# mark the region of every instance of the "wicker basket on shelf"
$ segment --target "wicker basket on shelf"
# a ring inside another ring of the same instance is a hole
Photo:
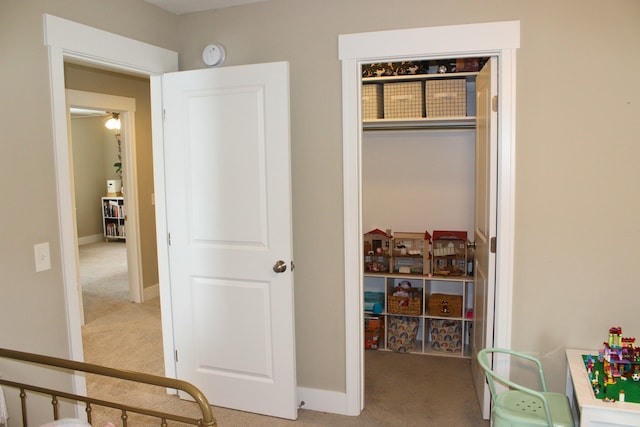
[[[388,295],[387,300],[387,312],[393,314],[416,315],[422,315],[422,297],[420,292],[416,292],[410,296],[400,296]]]
[[[430,296],[428,304],[428,313],[430,316],[453,317],[462,317],[462,295],[451,295],[439,293],[435,293]]]

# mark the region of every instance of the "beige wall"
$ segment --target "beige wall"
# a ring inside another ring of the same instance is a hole
[[[455,230],[466,231],[468,236],[472,236],[474,227],[475,134],[473,130],[466,129],[457,131],[443,130],[416,131],[412,130],[388,131],[368,131],[363,135],[362,158],[362,227],[364,233],[377,228],[381,230],[391,229],[395,232],[420,232],[439,230]]]
[[[113,131],[105,128],[104,124],[106,117],[71,116],[71,124],[73,168],[77,234],[78,238],[95,236],[103,234],[101,202],[101,197],[106,196],[106,179],[119,179],[112,164],[117,161],[117,143]]]
[[[562,389],[564,381],[562,350],[566,347],[598,347],[612,325],[623,325],[625,334],[638,336],[636,266],[639,208],[638,183],[640,83],[637,77],[640,3],[635,0],[591,1],[417,0],[367,0],[282,0],[176,17],[138,1],[118,0],[110,2],[79,0],[41,1],[0,0],[0,50],[6,60],[0,69],[2,148],[0,177],[11,184],[3,192],[13,205],[3,218],[11,223],[0,242],[0,261],[3,273],[0,319],[4,346],[62,355],[68,354],[56,208],[46,48],[42,41],[42,11],[179,51],[182,69],[201,68],[200,51],[208,42],[221,42],[227,49],[227,65],[285,60],[291,63],[291,94],[294,250],[296,266],[296,316],[298,384],[303,387],[344,391],[344,295],[342,234],[341,76],[336,42],[339,34],[400,28],[508,20],[521,20],[521,47],[517,56],[516,238],[513,307],[513,347],[543,356],[553,389]],[[52,246],[52,271],[34,273],[33,244],[48,240]],[[16,316],[25,319],[19,332],[8,326]]]
[[[175,36],[177,17],[140,1],[116,0],[107,2],[96,0],[0,0],[0,51],[3,57],[0,73],[0,144],[2,151],[0,158],[0,179],[4,187],[3,193],[12,209],[3,209],[1,219],[5,225],[0,242],[0,270],[2,274],[0,285],[0,326],[1,346],[59,356],[69,356],[69,347],[58,221],[47,52],[43,37],[43,13],[49,13],[170,49],[176,49]],[[33,245],[49,241],[51,253],[51,270],[35,273]],[[53,375],[41,375],[55,385],[69,385],[69,378]],[[37,413],[30,416],[30,423],[38,425],[45,420]],[[10,401],[10,412],[19,413],[18,402]],[[0,360],[0,372],[7,378],[6,362]]]
[[[180,62],[182,69],[203,68],[199,55],[203,45],[216,41],[227,47],[227,65],[284,60],[291,62],[294,247],[296,266],[296,317],[299,383],[305,386],[343,390],[344,352],[341,145],[341,81],[337,45],[338,34],[390,29],[509,20],[521,21],[521,47],[517,56],[516,239],[513,305],[513,347],[543,356],[554,390],[564,388],[564,363],[562,352],[565,347],[598,347],[611,325],[622,324],[626,333],[640,337],[633,296],[639,295],[635,279],[638,230],[638,168],[634,165],[640,154],[640,144],[633,144],[639,134],[640,82],[637,78],[640,3],[634,0],[606,2],[591,0],[488,1],[362,0],[275,0],[254,5],[182,16],[180,20]],[[613,300],[618,308],[601,304]]]
[[[65,88],[134,98],[136,106],[135,121],[136,154],[137,168],[139,222],[140,234],[140,246],[142,257],[142,264],[143,286],[148,287],[158,284],[158,276],[155,211],[155,207],[152,203],[152,196],[154,192],[153,177],[153,164],[151,132],[150,88],[148,79],[95,69],[74,64],[65,64]]]

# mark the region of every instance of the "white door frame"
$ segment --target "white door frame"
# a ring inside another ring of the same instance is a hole
[[[129,297],[131,301],[138,303],[143,301],[141,261],[141,252],[139,242],[139,230],[138,223],[139,213],[137,203],[137,177],[135,131],[135,118],[136,104],[134,98],[67,89],[66,96],[68,106],[89,109],[105,110],[120,113],[120,118],[122,122],[122,129],[121,138],[124,149],[123,156],[124,186],[127,196],[125,196],[126,206],[127,237],[126,242],[128,279],[129,285]],[[73,166],[71,162],[71,179],[73,183]],[[75,195],[72,199],[74,204],[72,208],[75,213]],[[78,290],[81,294],[81,285]]]
[[[73,195],[71,191],[71,170],[68,137],[66,98],[64,78],[64,60],[70,60],[75,62],[143,76],[152,76],[178,70],[178,53],[47,14],[43,14],[44,32],[44,44],[48,49],[53,135],[58,201],[58,210],[63,279],[65,291],[70,358],[83,361],[83,353],[81,327],[81,318],[78,289],[75,227],[73,209]],[[86,382],[82,375],[74,375],[74,390],[78,393],[86,393]],[[156,197],[156,208],[161,210]]]
[[[361,108],[361,64],[366,63],[416,58],[497,56],[499,60],[498,81],[499,104],[498,145],[498,174],[496,284],[494,338],[494,346],[509,348],[511,343],[512,295],[515,199],[515,104],[516,82],[516,51],[520,43],[520,21],[501,22],[423,28],[340,35],[339,40],[339,58],[342,62],[343,94],[343,187],[344,215],[346,360],[346,407],[348,415],[359,415],[364,407],[363,305],[362,238],[361,160],[362,131]],[[508,370],[508,366],[497,366],[503,374]]]

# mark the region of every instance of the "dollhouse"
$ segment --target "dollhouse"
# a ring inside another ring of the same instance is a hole
[[[364,272],[390,272],[391,255],[390,250],[393,236],[379,229],[374,229],[364,235],[363,244],[364,242]]]

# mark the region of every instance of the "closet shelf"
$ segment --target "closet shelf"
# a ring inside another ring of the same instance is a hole
[[[463,78],[469,81],[474,81],[479,72],[460,72],[456,73],[446,73],[401,75],[388,76],[372,77],[362,77],[362,83],[382,83],[389,82],[412,81],[420,81],[432,79],[442,79]]]
[[[432,118],[404,119],[400,120],[396,119],[379,119],[363,121],[363,130],[368,131],[391,130],[409,130],[413,129],[420,130],[424,129],[445,130],[456,130],[465,129],[474,130],[476,123],[476,116],[467,116],[465,117],[443,118]]]

